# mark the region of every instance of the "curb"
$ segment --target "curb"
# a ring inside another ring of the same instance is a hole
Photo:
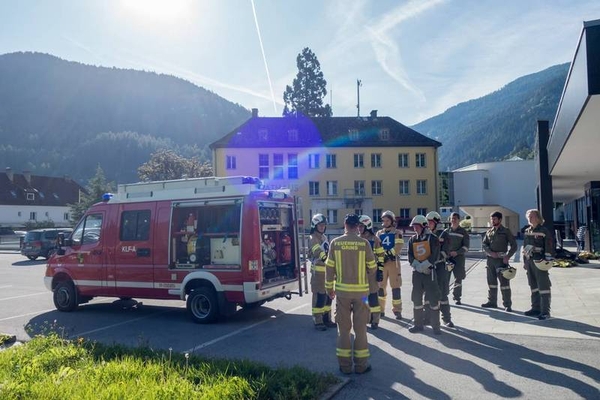
[[[329,400],[333,398],[344,386],[351,382],[351,378],[342,377],[342,382],[333,386],[328,390],[318,399],[322,400]]]

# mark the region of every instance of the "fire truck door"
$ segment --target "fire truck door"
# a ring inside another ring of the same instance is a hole
[[[156,207],[156,203],[122,204],[119,209],[118,222],[119,226],[115,249],[115,268],[117,297],[135,297],[152,296],[154,292],[153,262],[154,256],[152,222]]]

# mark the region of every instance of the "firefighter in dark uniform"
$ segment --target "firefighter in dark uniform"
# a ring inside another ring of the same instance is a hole
[[[492,226],[486,233],[482,245],[483,249],[487,256],[487,265],[488,301],[480,306],[486,308],[497,308],[498,282],[499,280],[503,303],[506,311],[512,312],[512,303],[511,296],[510,281],[503,276],[501,272],[508,265],[509,259],[513,256],[517,249],[517,244],[513,235],[510,230],[502,225],[502,220],[503,216],[501,212],[496,211],[490,215]]]
[[[379,284],[383,279],[383,272],[384,266],[383,262],[385,253],[380,240],[374,233],[372,219],[367,215],[359,215],[359,233],[361,237],[369,241],[375,255],[377,262],[377,271],[369,283],[369,295],[368,300],[371,313],[370,323],[372,329],[377,329],[380,319],[381,309],[378,297]]]
[[[412,333],[423,331],[424,312],[423,295],[429,303],[430,323],[436,335],[441,334],[439,313],[440,290],[437,283],[434,263],[438,260],[440,251],[439,239],[429,231],[426,217],[421,215],[416,215],[411,222],[411,225],[415,231],[415,235],[410,238],[408,244],[408,260],[413,269],[412,280],[413,287],[411,296],[414,306],[414,324],[408,331]]]
[[[465,259],[465,255],[468,251],[470,244],[470,237],[468,233],[464,228],[460,226],[460,216],[458,212],[453,212],[450,217],[450,227],[445,230],[442,234],[443,243],[442,246],[442,254],[446,259],[450,265],[453,265],[451,272],[455,277],[453,292],[453,299],[457,305],[461,305],[462,291],[462,281],[466,278]]]
[[[309,258],[311,262],[311,280],[312,302],[312,312],[315,329],[321,331],[325,331],[328,327],[332,328],[336,326],[331,317],[331,305],[332,301],[327,295],[325,287],[325,262],[329,247],[327,236],[325,235],[327,220],[323,214],[315,214],[311,219],[311,228],[309,242]]]
[[[348,214],[345,218],[345,234],[331,241],[326,264],[326,287],[330,298],[336,298],[336,319],[338,326],[336,352],[341,372],[347,374],[352,373],[352,367],[354,362],[354,372],[360,374],[370,371],[368,342],[367,341],[367,325],[370,315],[368,304],[369,284],[372,275],[376,273],[376,262],[374,254],[368,241],[358,235],[359,216],[354,214]],[[352,346],[351,333],[352,328],[354,332],[354,344]]]
[[[450,271],[447,269],[446,258],[440,250],[440,254],[435,264],[436,280],[440,289],[440,311],[444,324],[449,327],[454,327],[451,317],[449,302],[448,298],[449,290],[449,285]],[[444,246],[443,227],[441,223],[441,216],[435,211],[431,211],[426,216],[428,223],[428,227],[431,232],[437,236],[440,243],[440,249]],[[424,303],[425,321],[425,325],[428,325],[430,319],[429,304],[427,300]]]
[[[524,315],[538,317],[541,321],[550,318],[551,289],[551,284],[548,271],[552,266],[555,253],[555,248],[552,235],[548,229],[543,225],[544,220],[538,210],[533,209],[526,212],[526,216],[530,226],[526,229],[523,244],[524,266],[527,272],[528,281],[531,291],[531,309],[525,312]]]
[[[381,316],[384,317],[386,303],[388,280],[392,290],[392,309],[397,320],[402,318],[402,307],[401,292],[402,280],[399,256],[404,243],[401,231],[395,228],[395,214],[391,211],[387,210],[382,213],[381,218],[383,228],[379,230],[376,234],[381,241],[384,252],[384,262],[383,279],[380,284],[379,293],[379,302],[381,309]]]

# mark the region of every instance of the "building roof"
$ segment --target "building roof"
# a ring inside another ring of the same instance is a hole
[[[398,147],[402,146],[411,147],[441,147],[441,143],[425,136],[389,117],[378,117],[373,112],[370,117],[253,117],[231,132],[210,145],[211,149],[220,148],[311,147]],[[297,140],[291,140],[296,136],[293,131],[297,132]]]
[[[28,173],[18,174],[12,172],[8,167],[6,172],[0,174],[0,205],[57,206],[64,206],[78,202],[80,191],[85,192],[83,188],[69,177],[53,177],[32,175]]]

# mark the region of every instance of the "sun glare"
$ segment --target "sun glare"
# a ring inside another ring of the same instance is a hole
[[[185,18],[190,10],[193,0],[122,0],[123,9],[133,18],[147,22],[158,23],[162,22],[167,23],[171,23],[179,21]]]

